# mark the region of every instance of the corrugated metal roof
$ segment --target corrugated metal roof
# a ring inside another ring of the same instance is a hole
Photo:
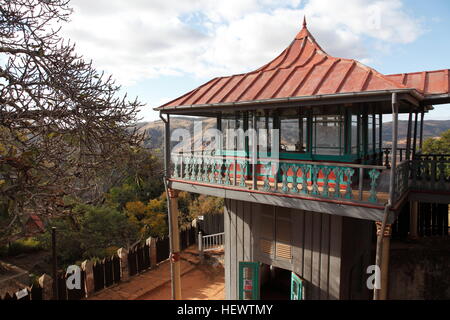
[[[426,95],[435,94],[444,94],[449,93],[450,89],[450,84],[449,69],[445,69],[443,70],[429,71],[419,72],[388,75],[387,77],[394,81],[401,83],[407,87],[416,88],[420,92]]]
[[[321,95],[343,93],[414,88],[425,93],[448,92],[448,70],[420,73],[412,73],[404,75],[394,75],[386,76],[371,68],[366,66],[355,60],[332,57],[325,52],[318,44],[307,28],[305,21],[302,29],[288,47],[276,58],[262,67],[252,72],[225,77],[215,78],[199,87],[174,100],[163,105],[159,108],[181,106],[188,106],[282,98]],[[442,81],[446,77],[447,81]]]

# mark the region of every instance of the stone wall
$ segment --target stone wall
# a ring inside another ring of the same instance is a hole
[[[426,300],[445,299],[450,299],[450,238],[424,238],[412,241],[393,242],[391,246],[390,258],[389,281],[389,299],[422,299]]]

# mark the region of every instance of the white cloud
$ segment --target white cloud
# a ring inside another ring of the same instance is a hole
[[[378,46],[388,48],[390,44],[412,42],[421,34],[420,23],[406,12],[401,0],[348,0],[344,1],[326,0],[312,0],[302,3],[298,0],[232,0],[222,1],[200,0],[181,1],[171,0],[94,0],[71,0],[75,10],[71,23],[64,28],[64,34],[76,42],[79,52],[92,59],[97,67],[113,74],[122,84],[129,85],[145,79],[162,75],[177,75],[190,74],[201,77],[209,77],[247,71],[258,67],[275,57],[288,45],[300,28],[303,14],[307,15],[309,28],[323,48],[332,55],[359,59],[365,62],[370,61],[369,49],[364,46],[362,39],[367,36],[376,40]]]

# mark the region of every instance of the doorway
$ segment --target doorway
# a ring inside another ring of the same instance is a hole
[[[261,279],[260,296],[261,300],[290,300],[291,296],[291,271],[284,269],[265,264],[262,264],[261,269]]]

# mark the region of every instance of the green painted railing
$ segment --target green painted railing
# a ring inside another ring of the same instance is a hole
[[[387,190],[381,190],[380,186],[381,172],[386,168],[382,166],[336,163],[314,162],[290,160],[258,159],[255,172],[252,172],[252,165],[249,158],[228,156],[216,156],[212,154],[204,154],[197,152],[188,154],[176,153],[172,155],[173,172],[172,170],[172,179],[227,186],[232,186],[237,189],[256,190],[272,193],[277,193],[329,199],[344,199],[349,201],[382,204],[387,201]]]

